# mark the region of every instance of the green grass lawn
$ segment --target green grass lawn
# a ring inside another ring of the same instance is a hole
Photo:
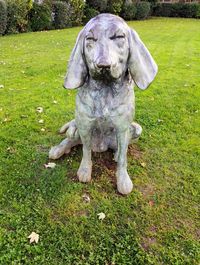
[[[144,92],[136,88],[136,121],[143,126],[143,134],[139,141],[129,148],[128,157],[128,170],[135,185],[132,193],[126,197],[117,194],[114,174],[116,165],[113,161],[111,152],[94,154],[93,180],[90,184],[82,184],[77,181],[76,174],[81,158],[81,148],[75,148],[70,155],[58,160],[54,169],[45,169],[44,164],[49,162],[48,151],[51,146],[57,144],[63,137],[57,134],[59,127],[74,117],[76,91],[68,91],[61,88],[66,69],[66,64],[80,28],[12,35],[0,38],[0,86],[0,111],[0,171],[1,179],[0,192],[1,200],[0,223],[0,238],[1,245],[0,264],[43,264],[47,265],[90,264],[124,265],[131,264],[139,265],[156,264],[177,265],[181,264],[200,265],[200,246],[198,242],[200,235],[200,226],[198,212],[200,188],[199,184],[200,144],[199,138],[200,124],[200,20],[159,18],[129,23],[139,34],[153,56],[159,67],[159,74],[149,89]],[[30,244],[27,237],[33,231],[41,235],[38,244]],[[99,220],[97,214],[104,211],[106,217],[103,221]],[[91,199],[88,204],[81,197],[87,193]],[[36,107],[44,107],[44,113],[37,113]],[[43,124],[39,123],[41,119],[45,120]]]

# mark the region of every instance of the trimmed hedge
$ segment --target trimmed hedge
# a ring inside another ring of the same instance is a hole
[[[82,21],[84,16],[84,12],[85,2],[84,0],[61,0],[64,2],[68,3],[70,5],[71,11],[71,16],[70,14],[71,18],[72,26],[77,26],[82,24]]]
[[[7,19],[7,6],[5,1],[4,0],[0,0],[0,35],[3,35],[6,29]]]
[[[87,8],[91,8],[100,12],[101,12],[101,13],[106,11],[107,7],[108,0],[87,0],[86,2],[86,6]]]
[[[106,12],[113,13],[111,14],[119,15],[122,9],[123,1],[124,0],[108,0],[107,5],[107,6]]]
[[[99,14],[100,12],[95,9],[90,7],[87,5],[86,5],[84,10],[84,14],[83,23],[85,24],[91,19]]]
[[[120,14],[123,19],[128,20],[133,20],[135,17],[137,10],[136,5],[131,1],[125,1],[122,7],[122,9],[121,14]]]
[[[194,3],[156,3],[157,0],[150,0],[147,2],[134,2],[137,0],[60,0],[44,0],[42,4],[37,3],[32,0],[0,0],[0,35],[21,32],[46,30],[54,28],[58,29],[84,24],[100,13],[110,13],[119,15],[126,20],[141,19],[146,19],[149,15],[170,17],[200,18],[200,4]]]
[[[170,17],[176,17],[195,18],[200,18],[200,4],[194,3],[187,4],[181,3],[176,3],[172,4],[166,3],[160,4],[162,3],[158,3],[154,6],[153,11],[153,15],[157,16]]]
[[[150,7],[150,3],[148,2],[138,2],[136,5],[137,10],[136,13],[135,18],[138,20],[146,19],[149,16],[151,8]]]
[[[51,7],[47,4],[46,3],[42,4],[33,3],[33,6],[31,10],[30,9],[29,18],[30,26],[33,32],[34,31],[38,31],[47,30],[51,28],[52,24],[52,12]]]
[[[60,29],[72,26],[71,15],[71,8],[69,4],[65,2],[59,1],[55,1],[57,2],[53,2],[53,24],[54,28],[59,29]]]
[[[7,0],[7,22],[6,33],[11,33],[26,32],[28,29],[28,13],[32,6],[32,1],[30,0]]]

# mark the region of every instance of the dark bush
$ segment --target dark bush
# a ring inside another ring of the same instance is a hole
[[[172,17],[178,17],[195,18],[199,18],[200,16],[200,5],[196,3],[187,4],[181,3],[175,3],[173,4],[166,3],[162,4],[156,4],[154,8],[153,15],[157,16]]]
[[[4,0],[0,0],[0,35],[3,35],[6,29],[7,19],[7,8],[6,4]]]
[[[173,4],[165,3],[163,4],[160,3],[156,4],[154,8],[153,15],[157,16],[168,17],[172,16],[172,14],[174,11]]]
[[[108,0],[107,5],[107,6],[106,12],[113,13],[111,14],[119,15],[122,9],[123,1],[124,0]]]
[[[31,10],[30,9],[29,18],[30,26],[33,31],[38,31],[50,29],[52,24],[52,11],[50,6],[46,3],[41,4],[33,3],[33,6]]]
[[[150,12],[150,3],[148,2],[138,2],[136,5],[137,10],[136,13],[135,18],[138,20],[145,19],[149,16]]]
[[[88,9],[89,7],[94,9],[100,12],[105,12],[107,8],[107,4],[108,0],[86,0],[87,6],[89,6]]]
[[[131,20],[135,18],[136,12],[137,11],[136,6],[132,1],[125,1],[122,7],[121,16],[123,18],[126,20]]]
[[[27,1],[21,0],[7,0],[7,24],[6,33],[10,33],[25,32],[28,30],[28,13],[32,5],[32,1],[28,0]]]
[[[53,2],[53,22],[54,28],[59,29],[69,27],[72,25],[71,16],[71,8],[69,4],[65,2],[59,1],[55,1],[57,2]]]
[[[83,21],[85,25],[91,18],[92,18],[98,15],[100,12],[95,9],[90,7],[87,5],[86,4],[84,11],[84,16]]]
[[[65,2],[66,2],[70,5],[71,11],[71,18],[72,26],[81,25],[83,20],[84,14],[85,1],[83,0],[61,0]]]
[[[174,3],[174,8],[175,6],[177,11],[178,9],[178,14],[180,17],[191,18],[199,18],[200,16],[200,5],[196,3],[192,3],[190,4],[177,4],[175,5]]]

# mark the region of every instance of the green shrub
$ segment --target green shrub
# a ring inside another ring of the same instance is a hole
[[[196,3],[192,3],[190,4],[178,4],[174,5],[178,11],[178,13],[180,17],[191,18],[198,18],[200,15],[200,5]]]
[[[135,18],[138,20],[145,19],[149,16],[150,12],[150,3],[148,2],[138,2],[136,5],[137,10],[136,13]]]
[[[4,34],[5,30],[6,30],[7,18],[7,8],[6,4],[4,0],[0,0],[0,35]]]
[[[52,11],[50,6],[46,3],[41,4],[33,3],[33,6],[31,10],[30,9],[29,18],[30,26],[33,31],[38,31],[50,29],[52,24]]]
[[[32,6],[32,0],[7,0],[7,24],[6,33],[10,33],[25,32],[28,30],[28,13]]]
[[[163,4],[159,3],[157,4],[156,4],[154,8],[153,15],[157,16],[168,17],[172,16],[173,8],[173,4],[165,3]]]
[[[108,0],[87,0],[86,3],[88,7],[89,9],[89,7],[94,9],[100,12],[105,12],[107,8],[107,6]]]
[[[172,17],[178,17],[195,18],[199,18],[200,16],[200,5],[196,3],[187,4],[181,3],[175,3],[173,4],[166,3],[162,4],[156,4],[153,13],[153,15],[157,16]]]
[[[53,22],[54,28],[59,29],[69,27],[72,25],[71,16],[71,8],[69,4],[65,2],[59,1],[55,1],[57,2],[53,2]]]
[[[91,19],[99,14],[100,12],[95,9],[90,7],[87,5],[86,4],[84,11],[84,16],[83,21],[85,25],[90,19]]]
[[[119,15],[122,9],[123,1],[124,0],[108,0],[107,4],[107,8],[106,11],[110,13],[118,15],[118,13]]]
[[[131,1],[125,1],[122,7],[121,16],[123,18],[126,20],[131,20],[135,18],[136,12],[137,10],[135,4]]]
[[[83,0],[62,0],[62,1],[66,2],[70,5],[71,11],[71,15],[70,13],[71,19],[72,26],[74,26],[81,25],[83,20],[84,14],[85,1]]]

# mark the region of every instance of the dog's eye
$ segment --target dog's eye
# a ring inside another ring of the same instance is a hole
[[[92,41],[96,41],[98,40],[93,37],[86,37],[86,40]]]
[[[111,37],[110,38],[111,40],[120,39],[124,39],[125,37],[125,35],[121,34],[119,35],[114,35]]]

